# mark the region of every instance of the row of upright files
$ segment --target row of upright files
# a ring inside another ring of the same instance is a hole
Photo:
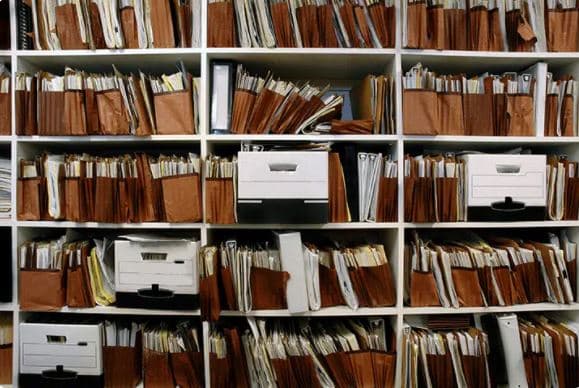
[[[296,47],[393,48],[396,42],[396,7],[393,1],[324,1],[312,3],[254,0],[247,2],[236,0],[210,0],[207,5],[207,47]],[[201,0],[173,2],[168,0],[156,1],[145,0],[113,1],[102,4],[92,0],[58,3],[37,0],[29,2],[17,0],[18,45],[20,49],[42,49],[46,50],[71,49],[201,47]],[[403,0],[402,5],[402,45],[408,48],[451,50],[497,51],[575,51],[579,50],[577,4],[573,1],[549,1],[544,3],[534,0],[515,2],[500,1],[467,3],[461,2],[451,3]]]
[[[399,267],[394,245],[381,242],[394,237],[367,236],[369,241],[335,236],[281,231],[261,240],[248,233],[229,238],[220,238],[202,247],[196,238],[137,234],[90,238],[70,232],[56,239],[33,239],[19,245],[19,305],[25,311],[57,311],[66,306],[74,308],[90,308],[96,305],[152,309],[193,310],[200,308],[203,320],[218,321],[222,311],[249,313],[255,310],[286,310],[290,313],[304,313],[342,305],[353,311],[363,308],[391,307],[397,304],[397,278],[403,278],[405,305],[412,307],[438,307],[453,308],[520,305],[540,303],[573,305],[577,299],[577,244],[571,231],[538,231],[529,236],[497,232],[408,233],[404,247],[403,268]]]
[[[242,167],[238,176],[237,156],[230,159],[210,155],[204,163],[194,153],[155,156],[142,153],[113,155],[43,154],[29,160],[20,160],[17,193],[17,217],[21,220],[56,220],[114,222],[197,222],[203,219],[201,185],[201,176],[205,177],[206,205],[206,220],[213,223],[256,222],[298,222],[315,223],[361,221],[394,221],[397,213],[397,164],[387,155],[359,152],[355,145],[343,147],[342,162],[337,152],[329,155],[323,151],[302,151],[240,152]],[[293,162],[298,173],[284,176],[282,171],[269,172],[265,181],[262,169],[270,165],[282,165]],[[288,201],[303,209],[307,213],[284,212],[265,213],[259,209],[281,205]],[[310,186],[309,192],[305,193],[294,189],[305,184]],[[317,168],[307,169],[308,163],[314,161]],[[267,191],[273,193],[267,198],[259,198]]]
[[[398,162],[387,154],[360,151],[360,146],[346,143],[330,146],[324,143],[311,143],[290,151],[285,148],[266,148],[262,145],[242,145],[245,150],[230,158],[211,155],[202,163],[197,154],[152,155],[143,153],[113,155],[43,154],[32,159],[20,161],[17,185],[17,218],[24,221],[50,220],[89,221],[122,223],[141,222],[198,222],[204,219],[210,223],[223,224],[242,223],[305,223],[314,224],[350,222],[395,222],[398,218]],[[577,163],[564,155],[532,154],[525,150],[518,150],[519,154],[485,154],[481,153],[406,155],[403,162],[404,221],[417,223],[474,221],[575,220],[579,217],[579,199],[576,194],[578,175]],[[202,212],[202,176],[205,184],[205,216]]]
[[[449,3],[438,1],[403,0],[404,13],[402,31],[403,47],[422,49],[491,51],[536,52],[552,51],[557,52],[570,52],[579,50],[578,26],[579,16],[576,1],[537,1],[533,0],[513,1],[476,1],[470,2],[460,1]]]
[[[440,306],[457,308],[462,307],[507,306],[517,304],[540,303],[545,302],[561,304],[573,304],[577,299],[577,247],[564,230],[559,235],[552,233],[539,234],[531,238],[511,237],[495,233],[489,234],[484,238],[472,233],[458,233],[434,236],[431,240],[417,233],[412,234],[405,245],[404,256],[405,299],[408,305],[415,307]]]
[[[338,322],[322,318],[312,319],[227,319],[211,325],[206,343],[208,348],[204,349],[198,325],[190,321],[145,321],[51,320],[34,318],[20,324],[20,385],[26,387],[44,383],[51,377],[58,377],[65,386],[118,387],[135,387],[143,380],[144,386],[167,387],[202,387],[206,377],[211,379],[210,387],[289,387],[300,385],[311,387],[394,387],[397,359],[400,363],[400,386],[408,388],[425,386],[490,387],[503,385],[527,387],[575,387],[578,382],[578,322],[553,312],[547,315],[538,314],[463,316],[429,316],[409,319],[401,328],[401,349],[396,346],[396,334],[387,318],[353,318]],[[208,362],[210,376],[205,376],[202,364]],[[87,350],[79,343],[90,343]],[[82,353],[81,361],[74,361]],[[210,357],[204,361],[204,353]]]
[[[167,75],[147,74],[139,70],[133,73],[123,73],[113,66],[111,73],[95,73],[66,67],[61,75],[43,71],[32,74],[17,71],[15,89],[16,135],[68,136],[97,135],[189,135],[198,133],[204,118],[200,116],[200,78],[192,76],[181,61],[177,66],[178,72]],[[520,72],[482,73],[478,75],[454,74],[439,74],[418,62],[401,76],[404,135],[513,136],[576,136],[578,131],[579,87],[571,75],[551,71],[546,63],[540,63]],[[347,87],[337,86],[328,81],[293,81],[278,79],[270,71],[265,75],[247,70],[243,65],[219,60],[211,64],[209,132],[213,134],[312,134],[359,135],[396,134],[396,80],[388,74],[369,74]],[[4,66],[0,71],[0,132],[9,135],[12,112],[10,72]]]
[[[322,308],[345,305],[354,310],[360,307],[382,307],[393,306],[396,302],[395,283],[390,261],[383,244],[364,244],[352,245],[339,249],[319,248],[313,243],[303,241],[300,233],[275,233],[277,249],[269,248],[268,243],[251,242],[244,245],[235,240],[227,240],[218,245],[210,245],[202,248],[200,254],[200,293],[202,318],[217,321],[221,310],[248,312],[254,310],[287,310],[291,313],[301,313]]]
[[[27,0],[17,0],[15,4],[18,27],[17,43],[19,49],[24,50],[121,49],[135,49],[189,47],[201,47],[201,1],[140,0],[128,1],[116,0],[103,2],[91,0],[71,1]]]
[[[160,135],[195,134],[199,125],[199,100],[200,78],[193,78],[184,65],[181,61],[177,66],[178,72],[168,75],[159,76],[146,74],[139,70],[138,73],[123,74],[113,64],[112,73],[91,73],[66,67],[62,76],[43,71],[33,74],[18,72],[16,76],[15,98],[16,115],[15,119],[17,135],[67,136],[106,135],[134,135],[139,136]]]
[[[407,388],[427,386],[484,387],[504,386],[515,387],[574,387],[578,384],[577,375],[578,365],[577,342],[579,331],[576,320],[555,314],[548,316],[538,314],[502,315],[484,315],[475,320],[470,317],[427,317],[426,322],[406,322],[402,328],[403,334],[401,369],[402,373],[401,386]]]

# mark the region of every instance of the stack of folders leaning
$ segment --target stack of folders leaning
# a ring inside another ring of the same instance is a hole
[[[483,239],[473,234],[469,234],[441,242],[425,240],[414,234],[411,241],[405,247],[405,295],[407,303],[414,307],[434,306],[453,307],[506,306],[510,305],[547,302],[562,304],[572,304],[577,294],[577,270],[576,243],[570,241],[565,231],[561,231],[560,236],[550,233],[540,239],[526,240],[492,236]]]
[[[203,354],[201,347],[201,340],[196,327],[192,326],[189,322],[185,321],[170,325],[166,322],[146,324],[143,330],[143,355],[144,387],[204,387],[204,380]]]
[[[10,159],[0,157],[0,218],[10,218],[10,213],[12,208],[11,191],[11,175],[12,177],[11,169],[11,163]]]
[[[383,319],[371,319],[345,320],[340,322],[314,321],[305,322],[299,321],[254,320],[250,317],[248,328],[242,326],[220,325],[212,328],[209,339],[211,386],[215,388],[238,387],[277,387],[281,388],[300,387],[393,387],[396,367],[395,339]]]
[[[545,136],[577,136],[579,130],[577,114],[577,101],[579,101],[579,82],[569,75],[561,76],[559,80],[555,80],[553,74],[547,73],[547,91],[545,113]],[[579,9],[577,12],[579,16]]]
[[[202,219],[201,201],[200,160],[198,156],[190,153],[182,156],[164,156],[154,157],[141,153],[114,157],[98,157],[87,155],[42,155],[33,160],[21,160],[17,191],[17,215],[19,220],[66,220],[80,222],[90,221],[103,222],[196,222]]]
[[[41,71],[34,75],[19,72],[16,77],[16,134],[21,135],[63,135],[132,135],[143,136],[152,135],[193,134],[197,132],[199,117],[199,79],[191,77],[182,62],[177,65],[179,72],[169,75],[155,76],[142,73],[126,75],[121,73],[113,66],[114,74],[93,74],[67,68],[62,76]]]
[[[68,242],[66,235],[58,239],[49,241],[31,241],[23,243],[19,248],[19,301],[21,309],[42,311],[59,309],[65,306],[80,308],[94,307],[96,305],[106,306],[115,302],[114,274],[113,269],[106,265],[104,258],[107,240],[94,240],[94,244],[87,240]]]
[[[107,1],[91,0],[18,0],[19,14],[30,11],[32,18],[19,18],[19,35],[32,35],[35,48],[40,50],[81,49],[119,49],[126,48],[133,49],[187,47],[200,47],[201,0],[111,0]]]
[[[207,38],[209,47],[261,47],[272,48],[276,47],[379,48],[392,48],[395,44],[396,13],[393,0],[337,0],[303,1],[277,0],[273,1],[253,0],[246,2],[238,0],[209,0],[207,13],[208,25]]]
[[[411,327],[405,324],[403,330],[403,337],[402,350],[405,354],[402,364],[402,371],[403,387],[413,388],[424,387],[487,388],[493,386],[493,367],[490,363],[492,355],[489,343],[489,334],[475,327],[462,327],[450,321],[448,326],[443,328],[425,328]]]
[[[469,2],[463,1],[447,2],[441,1],[405,0],[406,16],[403,28],[403,46],[410,48],[451,50],[502,51],[526,52],[531,51],[552,51],[559,52],[579,50],[579,17],[576,0],[548,0],[543,3],[531,0],[515,1],[486,1],[480,0]]]
[[[526,386],[530,388],[551,387],[579,387],[579,323],[559,316],[548,317],[540,315],[518,316],[514,314],[496,317],[499,334],[496,339],[503,351],[500,364],[505,366],[503,381],[497,378],[497,383],[506,383],[510,386]],[[494,322],[488,325],[494,326]]]
[[[13,353],[13,327],[11,314],[7,313],[0,314],[0,384],[5,384],[10,385],[12,382],[12,369],[13,361],[12,357]]]
[[[302,242],[300,233],[276,233],[277,247],[272,249],[267,242],[263,244],[243,245],[234,240],[225,241],[220,246],[206,246],[201,249],[199,271],[201,278],[200,287],[202,316],[215,322],[219,317],[221,309],[242,311],[287,309],[293,313],[313,311],[328,307],[345,305],[354,310],[360,307],[376,307],[393,306],[396,300],[394,280],[384,246],[380,244],[368,244],[344,248],[319,248],[314,244]]]
[[[269,133],[275,134],[327,133],[336,134],[395,134],[394,89],[393,77],[387,75],[368,75],[352,89],[352,104],[338,91],[333,90],[329,84],[321,87],[305,82],[294,83],[290,81],[276,80],[271,73],[264,77],[250,74],[238,63],[236,71],[233,63],[217,62],[212,64],[213,79],[218,79],[223,72],[229,73],[233,79],[228,85],[213,83],[212,98],[212,115],[211,128],[214,133],[257,134]],[[340,118],[353,116],[356,120],[344,120]],[[229,93],[233,93],[233,103]]]
[[[420,155],[412,157],[407,155],[404,160],[404,219],[408,222],[447,222],[466,221],[467,211],[465,197],[465,175],[466,167],[464,161],[453,156],[445,156],[439,155],[431,156]]]
[[[11,77],[10,72],[4,64],[0,63],[0,135],[2,136],[11,135],[11,112],[12,108],[11,101],[11,81],[10,83]]]
[[[440,76],[418,63],[403,75],[403,109],[404,135],[465,135],[488,136],[535,136],[535,110],[534,105],[536,76],[533,67],[521,74],[512,72],[496,75],[485,74],[467,79],[464,75],[446,75]]]

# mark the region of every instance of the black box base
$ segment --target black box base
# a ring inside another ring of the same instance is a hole
[[[304,200],[296,199],[265,199],[260,203],[248,203],[238,202],[237,209],[238,223],[269,224],[267,223],[282,224],[324,224],[328,222],[328,203],[305,203]]]
[[[78,375],[74,380],[51,380],[43,378],[40,374],[19,374],[19,386],[23,388],[100,388],[104,387],[104,375],[96,376],[84,376]]]
[[[199,308],[199,295],[174,294],[171,298],[150,298],[142,297],[136,293],[120,292],[116,292],[116,303],[117,307],[151,309],[170,310],[195,310]]]
[[[482,221],[505,222],[528,221],[541,221],[545,220],[545,207],[528,207],[519,210],[505,211],[501,211],[493,209],[490,207],[468,207],[468,221]]]

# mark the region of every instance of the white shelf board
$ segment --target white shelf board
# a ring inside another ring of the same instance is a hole
[[[336,229],[358,229],[362,230],[367,229],[397,229],[399,225],[396,223],[376,223],[352,222],[350,223],[338,223],[316,224],[206,224],[207,229],[324,229],[329,230]]]
[[[240,134],[225,134],[223,135],[215,134],[206,136],[207,141],[211,143],[218,143],[222,142],[227,143],[231,143],[249,141],[265,141],[269,142],[286,141],[324,142],[338,142],[342,141],[346,142],[370,142],[374,143],[379,142],[388,142],[393,143],[398,140],[398,135],[313,135],[283,134],[279,135],[271,134],[256,135]]]
[[[193,54],[201,54],[203,50],[200,48],[151,48],[149,49],[118,49],[78,50],[15,50],[15,53],[20,57],[43,57],[62,56],[66,57],[83,56],[88,56],[92,57],[97,56],[125,56],[158,55]]]
[[[234,55],[239,54],[259,55],[263,54],[282,55],[318,55],[322,54],[329,55],[355,55],[359,56],[368,55],[389,55],[394,56],[396,52],[396,49],[390,48],[385,49],[367,48],[312,48],[241,48],[237,47],[233,48],[226,48],[212,47],[204,49],[209,55],[220,54]]]
[[[539,137],[499,136],[450,136],[446,135],[434,136],[417,136],[405,135],[402,140],[406,143],[428,144],[433,143],[446,143],[459,145],[468,144],[510,144],[516,145],[525,144],[575,144],[579,143],[579,137]]]
[[[18,221],[16,225],[20,227],[41,228],[92,228],[115,229],[201,229],[202,225],[201,223],[178,223],[156,222],[134,223],[111,223],[89,222],[54,221]]]
[[[222,311],[220,316],[239,316],[244,317],[248,316],[259,317],[321,317],[344,316],[375,316],[396,315],[398,312],[397,308],[393,307],[383,308],[360,308],[356,310],[353,310],[345,306],[338,306],[334,307],[324,308],[317,311],[310,311],[302,313],[291,313],[287,310],[257,310],[248,312],[230,311]]]
[[[8,217],[9,218],[0,218],[0,227],[9,227],[13,225],[13,224],[12,220]]]
[[[20,136],[16,137],[17,142],[24,143],[106,143],[128,143],[151,142],[198,142],[202,139],[200,135],[152,135],[150,136]]]
[[[439,314],[462,314],[495,313],[529,312],[538,311],[579,311],[579,303],[569,304],[537,303],[535,304],[527,304],[508,306],[471,307],[452,308],[436,307],[404,307],[401,312],[405,315],[416,315]]]
[[[59,310],[52,312],[83,314],[93,314],[116,315],[144,315],[167,316],[200,316],[200,310],[162,310],[150,309],[128,308],[121,308],[114,306],[97,306],[93,308],[75,308],[65,307]]]
[[[12,140],[12,136],[7,135],[9,136],[3,135],[5,136],[0,136],[0,144],[10,144],[10,143]]]
[[[579,59],[579,52],[520,52],[498,51],[480,51],[458,50],[444,50],[422,49],[411,49],[403,48],[399,51],[403,57],[417,55],[427,57],[439,57],[462,58],[483,58],[490,59],[497,58],[520,59],[530,58],[531,59]]]
[[[0,303],[0,312],[11,312],[15,310],[15,305],[12,303]]]
[[[408,229],[428,229],[451,228],[462,228],[466,229],[475,228],[546,228],[569,227],[579,227],[579,221],[518,221],[516,222],[451,222],[429,223],[404,223],[404,227]]]

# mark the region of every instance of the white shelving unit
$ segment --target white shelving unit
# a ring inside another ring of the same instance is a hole
[[[565,138],[526,137],[402,136],[402,90],[399,82],[402,74],[418,61],[440,72],[520,71],[538,62],[545,62],[553,73],[567,72],[579,79],[579,53],[529,53],[409,50],[401,47],[401,0],[397,0],[397,44],[395,49],[274,49],[206,48],[206,6],[203,5],[202,48],[133,50],[22,51],[16,49],[15,1],[10,1],[12,50],[0,50],[0,62],[10,63],[14,84],[16,71],[44,69],[62,72],[65,66],[108,71],[114,62],[123,72],[140,69],[170,72],[177,60],[183,60],[190,71],[201,77],[200,114],[201,119],[199,134],[188,136],[153,136],[141,138],[126,136],[49,137],[41,136],[0,136],[0,150],[8,150],[12,158],[13,208],[16,202],[16,174],[19,159],[44,151],[75,151],[96,148],[148,150],[156,152],[168,149],[196,150],[204,158],[210,153],[222,150],[233,151],[242,142],[279,142],[302,141],[354,142],[391,153],[401,161],[405,152],[428,150],[498,149],[502,150],[522,146],[544,151],[566,153],[575,160],[579,159],[579,137]],[[215,59],[227,59],[244,63],[252,69],[272,69],[279,77],[295,79],[325,79],[348,85],[369,73],[384,72],[394,75],[396,80],[396,104],[397,134],[372,136],[356,135],[208,135],[210,95],[209,75],[210,62]],[[10,220],[0,220],[0,228],[12,235],[12,252],[2,260],[12,260],[13,276],[13,303],[0,304],[0,312],[13,312],[14,334],[14,382],[18,382],[18,325],[29,313],[20,310],[18,303],[17,248],[22,241],[51,230],[58,232],[65,228],[82,229],[158,230],[179,229],[199,237],[203,244],[215,242],[214,236],[225,231],[282,229],[317,230],[350,230],[362,238],[369,233],[380,233],[389,251],[396,282],[397,304],[390,308],[364,308],[354,311],[342,306],[299,315],[309,317],[385,316],[389,318],[398,334],[398,349],[400,349],[401,327],[405,318],[431,314],[472,314],[522,312],[563,311],[579,318],[579,304],[559,305],[545,303],[505,307],[471,308],[411,308],[403,305],[403,254],[405,232],[415,229],[527,229],[569,229],[574,240],[579,242],[579,221],[488,223],[479,222],[418,224],[403,222],[403,164],[399,162],[398,223],[347,223],[316,225],[218,225],[202,223],[184,224],[155,223],[125,224],[59,222],[43,221],[38,222],[16,221],[14,208]],[[172,311],[97,307],[90,309],[64,308],[57,313],[103,315],[199,317],[199,311]],[[288,311],[254,311],[244,315],[260,317],[290,317]],[[209,325],[203,323],[204,346],[207,350]],[[209,385],[209,357],[205,357],[207,387]],[[223,317],[239,317],[245,314],[225,311]],[[396,381],[400,381],[400,355],[399,351]],[[13,107],[12,129],[15,128]]]

